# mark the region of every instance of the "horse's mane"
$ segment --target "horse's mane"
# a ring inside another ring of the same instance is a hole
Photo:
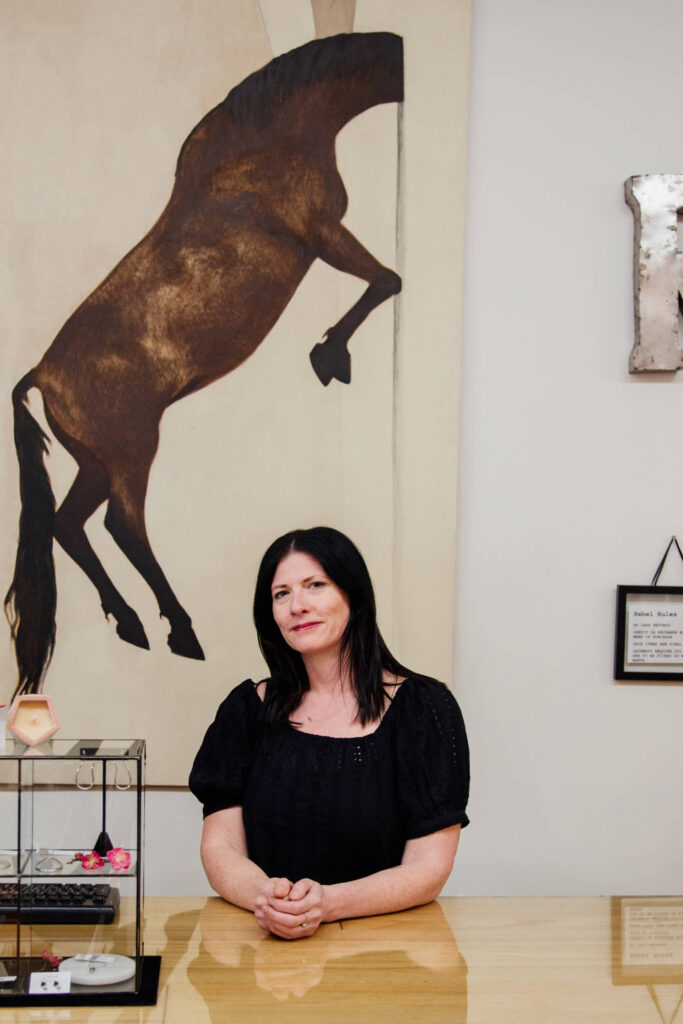
[[[402,54],[400,37],[384,32],[342,34],[312,41],[277,57],[233,88],[221,105],[236,126],[262,128],[267,126],[282,103],[302,87],[339,79],[346,80],[377,65],[379,45],[395,54],[396,70],[401,68]],[[386,75],[387,69],[385,64],[381,72]]]
[[[226,143],[234,136],[233,129],[251,129],[267,131],[284,104],[307,86],[336,81],[351,84],[355,77],[372,76],[379,80],[402,80],[403,54],[401,37],[387,32],[341,34],[312,41],[277,57],[236,85],[222,102],[204,117],[186,139],[179,154],[176,170],[177,177],[183,167],[195,174],[200,166],[205,170],[224,158]]]

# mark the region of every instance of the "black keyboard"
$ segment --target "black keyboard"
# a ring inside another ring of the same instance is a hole
[[[114,921],[119,903],[119,890],[107,884],[73,883],[44,883],[22,884],[20,890],[22,900],[18,900],[19,886],[15,883],[0,883],[0,919],[16,920],[18,912],[21,923],[42,924],[108,924]]]

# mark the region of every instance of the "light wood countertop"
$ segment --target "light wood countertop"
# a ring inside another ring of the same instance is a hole
[[[311,938],[291,943],[261,934],[252,915],[232,907],[217,898],[203,899],[149,899],[145,906],[145,953],[162,955],[158,1004],[154,1007],[107,1007],[2,1008],[3,1022],[67,1021],[100,1024],[293,1024],[517,1024],[683,1024],[683,899],[618,901],[607,898],[446,899],[402,913],[325,925]]]

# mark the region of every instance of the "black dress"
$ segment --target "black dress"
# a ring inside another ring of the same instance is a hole
[[[249,856],[270,877],[287,877],[291,882],[307,877],[324,884],[348,881],[400,864],[406,841],[457,824],[468,825],[466,809],[469,785],[469,765],[467,739],[460,710],[450,691],[439,682],[409,678],[401,684],[375,732],[360,737],[338,738],[308,734],[289,725],[273,728],[265,727],[263,705],[251,679],[242,683],[223,701],[195,759],[189,782],[190,789],[204,805],[204,816],[232,806],[242,806]]]

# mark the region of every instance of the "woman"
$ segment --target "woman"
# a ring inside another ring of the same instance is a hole
[[[254,911],[261,929],[288,939],[311,936],[322,922],[390,912],[426,903],[437,897],[451,870],[466,815],[469,775],[467,739],[459,708],[445,685],[407,671],[389,652],[377,628],[373,589],[363,557],[347,537],[332,528],[320,527],[288,533],[271,544],[260,565],[254,600],[254,618],[260,646],[271,675],[256,685],[248,679],[229,694],[207,732],[192,769],[189,786],[205,807],[201,857],[211,886],[229,902]]]

